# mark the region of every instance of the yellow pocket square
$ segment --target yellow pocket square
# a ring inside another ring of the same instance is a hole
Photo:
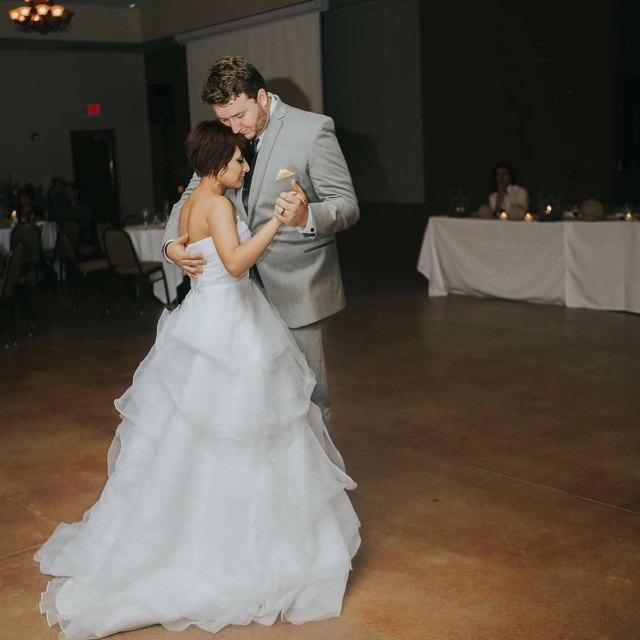
[[[295,175],[295,173],[287,169],[280,169],[275,179],[277,181],[285,179]]]

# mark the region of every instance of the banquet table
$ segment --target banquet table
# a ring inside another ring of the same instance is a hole
[[[162,281],[154,283],[153,290],[155,296],[166,305],[175,299],[177,294],[177,287],[181,284],[184,274],[177,266],[166,261],[162,253],[162,241],[164,233],[164,227],[149,226],[146,230],[142,225],[124,227],[131,240],[140,261],[155,261],[162,262],[164,271],[166,277],[170,300],[167,302]]]
[[[463,219],[434,216],[429,219],[418,261],[418,271],[429,279],[429,295],[435,297],[455,293],[564,305],[568,307],[627,311],[640,313],[640,222],[608,221],[595,222],[569,221],[545,223],[534,222]]]
[[[57,237],[57,227],[55,222],[44,221],[36,223],[41,232],[42,246],[43,250],[52,250],[54,249]],[[10,243],[12,228],[2,228],[0,231],[0,253],[7,255],[10,253]]]

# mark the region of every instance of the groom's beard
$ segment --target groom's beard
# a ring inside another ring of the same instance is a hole
[[[269,118],[268,117],[268,112],[265,108],[265,110],[260,112],[257,119],[255,129],[255,133],[251,140],[255,140],[263,133],[267,126]]]

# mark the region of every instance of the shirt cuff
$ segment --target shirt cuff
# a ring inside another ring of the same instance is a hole
[[[308,210],[308,215],[307,222],[306,226],[302,227],[297,227],[297,230],[303,235],[309,237],[315,237],[316,233],[316,226],[314,218],[310,208]]]

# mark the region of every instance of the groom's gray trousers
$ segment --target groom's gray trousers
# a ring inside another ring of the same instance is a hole
[[[290,330],[300,349],[306,357],[307,363],[316,376],[316,386],[312,395],[312,400],[321,409],[325,425],[329,430],[331,425],[331,406],[327,378],[326,366],[323,346],[325,326],[325,321],[321,320],[313,324]]]

